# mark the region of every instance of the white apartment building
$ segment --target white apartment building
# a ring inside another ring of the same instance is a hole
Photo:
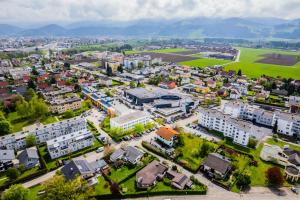
[[[125,57],[124,58],[124,67],[127,68],[134,68],[138,67],[138,63],[143,63],[144,66],[147,67],[151,65],[151,57],[148,55],[130,55]]]
[[[54,159],[71,153],[77,151],[86,147],[92,146],[95,139],[93,135],[88,129],[86,129],[79,131],[75,132],[52,139],[48,141],[47,142],[47,148],[50,155],[51,159]]]
[[[259,127],[258,127],[249,122],[230,117],[230,115],[222,113],[221,111],[202,108],[201,108],[199,112],[199,117],[198,121],[200,125],[212,130],[215,130],[221,132],[227,137],[232,138],[235,143],[245,146],[248,144],[250,137],[260,138],[260,135],[266,134],[266,132],[271,132],[267,129]]]
[[[0,148],[2,149],[21,150],[26,148],[26,142],[25,140],[27,135],[32,134],[36,136],[36,140],[37,144],[44,143],[49,140],[57,137],[78,131],[87,129],[87,123],[84,117],[76,117],[69,119],[65,120],[46,125],[41,124],[32,128],[29,130],[19,132],[0,137]]]
[[[277,123],[278,127],[277,132],[283,134],[289,135],[291,136],[300,134],[300,116],[299,114],[295,114],[282,112],[275,112],[273,123],[276,123],[277,120]]]
[[[147,121],[148,123],[150,119],[150,115],[143,111],[136,111],[131,113],[114,118],[113,117],[110,121],[110,126],[111,128],[115,127],[119,127],[125,130],[127,130],[134,127],[134,125],[138,124],[142,124],[146,125]]]
[[[274,126],[274,125],[277,120],[278,126],[278,133],[284,134],[292,136],[293,135],[300,134],[300,116],[296,114],[284,112],[276,111],[275,112],[269,111],[263,109],[258,106],[252,105],[239,101],[230,101],[232,102],[225,103],[222,109],[221,107],[221,111],[222,110],[224,114],[227,114],[234,118],[239,118],[247,120],[255,121],[256,123],[264,125],[270,127]]]

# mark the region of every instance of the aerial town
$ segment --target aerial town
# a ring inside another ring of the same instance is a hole
[[[38,200],[42,199],[73,200],[102,199],[225,199],[237,200],[242,199],[299,199],[300,171],[300,43],[238,39],[206,37],[202,40],[178,37],[162,38],[120,37],[114,36],[76,35],[70,27],[66,32],[53,33],[57,28],[50,25],[42,31],[43,35],[29,35],[42,29],[18,30],[12,36],[3,32],[0,24],[0,200]]]

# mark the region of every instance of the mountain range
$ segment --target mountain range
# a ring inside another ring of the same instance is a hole
[[[51,24],[35,28],[23,28],[7,24],[0,24],[0,36],[50,36],[54,37],[59,36],[91,36],[132,37],[153,37],[157,36],[168,37],[181,37],[192,38],[207,37],[230,38],[253,39],[275,38],[290,39],[300,39],[300,19],[288,20],[273,18],[229,18],[225,19],[217,18],[208,18],[203,17],[199,18],[195,18],[176,20],[143,20],[128,22],[118,22],[114,21],[110,22],[106,21],[107,22],[79,22],[63,26],[55,24]]]

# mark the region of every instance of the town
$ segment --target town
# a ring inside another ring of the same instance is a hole
[[[29,194],[32,199],[45,196],[54,181],[86,181],[86,187],[90,188],[89,195],[97,198],[154,196],[159,195],[206,195],[212,191],[221,193],[227,190],[231,194],[243,193],[256,186],[287,186],[297,192],[296,184],[300,182],[300,80],[262,75],[256,78],[243,74],[243,69],[226,71],[223,65],[213,65],[203,68],[179,64],[193,55],[200,54],[212,59],[237,61],[242,51],[227,45],[211,45],[155,46],[133,47],[125,44],[116,51],[84,51],[79,53],[63,49],[53,50],[40,50],[29,53],[11,54],[11,51],[3,51],[2,55],[10,55],[1,59],[0,87],[1,91],[0,186],[1,190],[11,187],[23,187],[29,189]]]

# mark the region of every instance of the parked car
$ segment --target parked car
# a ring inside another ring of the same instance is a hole
[[[292,186],[291,189],[291,191],[295,193],[296,194],[298,194],[299,193],[298,188],[297,188],[294,186]]]
[[[104,151],[104,147],[99,147],[96,151],[96,153],[100,153],[100,152]]]

